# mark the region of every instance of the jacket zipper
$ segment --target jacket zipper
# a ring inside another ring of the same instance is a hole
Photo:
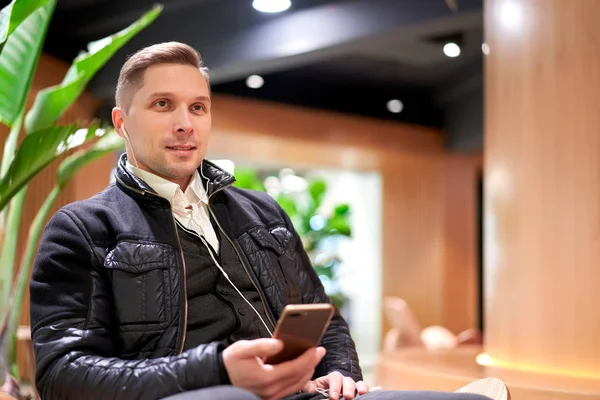
[[[179,351],[180,355],[183,351],[187,335],[188,306],[187,289],[187,270],[184,256],[179,236],[175,219],[173,216],[173,212],[171,207],[170,207],[173,223],[178,243],[182,261],[183,265],[183,271],[184,293],[184,315],[183,334]]]
[[[184,309],[184,313],[183,334],[181,342],[179,349],[179,355],[183,352],[187,334],[188,303],[187,296],[187,281],[186,277],[187,271],[185,260],[178,232],[176,222],[174,217],[172,208],[169,203],[170,214],[172,219],[177,239],[182,262],[183,268]],[[150,195],[160,197],[150,192],[132,187],[126,184],[120,179],[116,178],[122,185],[135,192],[143,196],[146,195]]]
[[[275,324],[271,317],[271,315],[268,308],[262,292],[258,287],[251,275],[244,261],[239,252],[237,247],[230,238],[224,230],[210,206],[210,198],[215,194],[231,185],[229,184],[218,189],[214,192],[209,195],[208,200],[208,208],[210,213],[214,219],[218,227],[221,232],[227,239],[234,249],[238,258],[240,261],[245,271],[257,292],[258,293],[265,312],[265,315],[274,329],[275,329]]]

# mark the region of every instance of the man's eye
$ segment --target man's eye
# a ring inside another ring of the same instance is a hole
[[[162,108],[162,107],[166,107],[167,103],[167,102],[163,100],[160,100],[156,102],[156,106],[157,105]]]
[[[191,108],[195,111],[202,111],[204,108],[204,106],[202,105],[195,105]]]

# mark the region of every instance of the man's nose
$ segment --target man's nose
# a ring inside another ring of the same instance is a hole
[[[189,135],[193,133],[193,127],[191,117],[189,113],[186,109],[184,109],[176,113],[174,123],[174,129],[175,133],[183,134],[187,134]]]

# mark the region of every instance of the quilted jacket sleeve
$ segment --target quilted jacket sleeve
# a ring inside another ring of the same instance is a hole
[[[362,374],[354,342],[350,334],[348,325],[337,308],[335,314],[322,341],[322,345],[327,351],[325,356],[316,370],[314,378],[326,375],[337,370],[343,375],[352,378],[356,381],[362,380]],[[300,280],[302,299],[303,303],[333,303],[327,295],[321,282],[304,248],[301,240],[286,213],[281,210],[289,230],[293,233],[296,244],[296,251],[301,260],[303,273]]]
[[[224,378],[219,356],[220,348],[215,344],[200,346],[176,356],[139,360],[123,360],[114,356],[113,339],[107,288],[94,263],[94,255],[82,225],[74,214],[63,209],[51,219],[44,232],[34,264],[30,285],[30,307],[33,343],[36,362],[36,386],[43,400],[118,400],[157,399],[188,390],[221,384]]]

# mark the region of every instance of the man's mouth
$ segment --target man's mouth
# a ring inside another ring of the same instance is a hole
[[[167,149],[171,150],[180,151],[188,151],[196,149],[196,147],[194,146],[167,146]]]

